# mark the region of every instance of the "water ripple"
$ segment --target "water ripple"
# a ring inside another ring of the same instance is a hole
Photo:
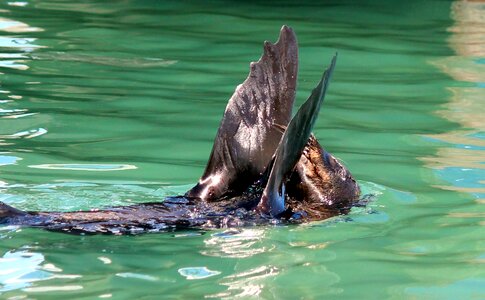
[[[29,139],[43,135],[47,133],[47,130],[43,128],[36,128],[38,129],[34,129],[23,131],[8,135],[0,135],[0,139],[21,139],[19,138]]]
[[[32,27],[25,23],[5,18],[4,17],[0,17],[0,31],[3,31],[11,33],[19,33],[36,32],[43,31],[43,29],[41,28],[36,27]]]
[[[80,290],[84,288],[80,285],[66,285],[64,286],[46,286],[36,287],[24,288],[23,290],[27,292],[36,293],[49,292],[58,291],[56,292],[71,291]]]
[[[54,274],[50,272],[42,270],[42,264],[45,260],[44,255],[40,253],[30,252],[27,250],[21,250],[19,251],[9,251],[0,258],[0,292],[4,292],[12,290],[25,288],[37,281],[42,281],[54,278]]]
[[[64,170],[87,171],[94,171],[98,172],[113,171],[130,170],[137,169],[137,167],[133,165],[123,164],[42,164],[40,165],[29,165],[30,168],[44,169],[57,170]]]
[[[29,4],[28,2],[20,1],[14,1],[12,2],[7,2],[7,3],[9,6],[24,7],[28,5]]]
[[[194,280],[203,279],[221,274],[221,272],[208,269],[207,267],[188,267],[186,268],[182,268],[178,269],[179,274],[183,276],[188,280]]]
[[[160,58],[126,58],[118,57],[81,54],[62,52],[47,52],[43,53],[38,53],[31,55],[32,59],[36,60],[65,61],[80,62],[88,64],[94,64],[120,67],[143,68],[168,67],[178,62],[175,60],[167,60]]]
[[[160,280],[156,277],[144,274],[136,273],[127,272],[123,273],[117,273],[116,276],[124,278],[131,278],[143,280],[148,281],[156,281]]]
[[[433,169],[436,175],[446,183],[434,186],[444,190],[457,191],[471,195],[474,199],[473,212],[469,211],[469,202],[455,203],[455,211],[447,213],[448,218],[443,224],[453,223],[455,219],[461,219],[461,222],[471,222],[467,219],[477,219],[479,225],[485,218],[485,208],[482,204],[485,200],[485,152],[485,140],[483,134],[485,127],[484,119],[485,109],[483,102],[485,98],[485,90],[482,86],[485,82],[485,66],[479,58],[485,57],[485,26],[485,4],[477,2],[459,2],[452,3],[452,15],[455,22],[449,29],[452,34],[449,40],[450,47],[455,51],[455,55],[433,61],[435,66],[456,80],[456,84],[447,88],[452,93],[449,101],[437,114],[444,118],[461,125],[459,129],[452,131],[430,136],[433,140],[443,144],[435,155],[421,158],[429,168]]]
[[[218,233],[212,234],[210,238],[205,240],[206,249],[201,251],[201,254],[209,256],[240,258],[245,258],[273,250],[273,246],[269,246],[262,243],[264,239],[265,233],[265,229],[251,229],[245,228],[243,229],[233,229]]]
[[[102,206],[114,206],[129,205],[141,202],[153,202],[162,201],[167,195],[173,195],[172,188],[160,189],[160,182],[154,182],[149,183],[141,182],[107,182],[103,181],[99,182],[83,182],[75,181],[35,184],[11,184],[0,181],[0,201],[8,203],[21,209],[39,211],[63,211],[84,210]],[[10,157],[9,160],[4,161],[5,164],[11,164],[17,161]],[[0,166],[2,162],[2,156],[0,156]]]
[[[33,43],[38,39],[34,38],[30,38],[12,37],[11,37],[4,36],[0,37],[0,47],[7,48],[15,48],[20,49],[25,52],[31,52],[37,49],[41,48],[45,48],[45,46],[38,45]]]
[[[231,299],[233,298],[258,297],[266,285],[264,280],[278,275],[280,271],[276,267],[269,265],[264,265],[254,268],[224,277],[220,282],[220,284],[228,287],[227,291],[225,292],[207,296],[207,298],[226,298]]]

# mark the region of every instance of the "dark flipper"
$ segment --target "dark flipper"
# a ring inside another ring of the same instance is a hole
[[[283,25],[278,41],[274,45],[266,41],[264,45],[264,54],[257,63],[251,63],[249,75],[242,85],[237,87],[227,106],[216,137],[210,158],[204,173],[196,186],[187,192],[186,196],[190,198],[198,198],[206,200],[214,200],[240,193],[260,177],[270,161],[277,147],[283,132],[290,119],[296,88],[298,52],[295,33],[288,27]]]
[[[310,136],[313,127],[316,120],[328,86],[329,81],[335,66],[337,56],[335,55],[329,67],[324,73],[322,78],[317,87],[313,90],[311,95],[298,111],[289,124],[278,146],[270,174],[260,202],[258,205],[258,209],[261,213],[270,215],[275,217],[282,213],[285,209],[285,181],[299,160]]]

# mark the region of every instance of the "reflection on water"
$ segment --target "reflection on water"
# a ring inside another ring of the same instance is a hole
[[[39,270],[39,266],[44,262],[44,256],[41,254],[24,250],[23,251],[9,252],[5,253],[1,259],[0,257],[0,291],[6,291],[28,287],[33,282],[41,280],[46,280],[52,277],[51,273]]]
[[[485,3],[483,0],[479,1],[456,1],[452,4],[451,13],[454,23],[449,29],[452,34],[449,40],[451,46],[459,57],[469,57],[483,58],[485,55],[485,27],[484,29],[485,18],[483,13],[485,8]]]
[[[271,278],[277,276],[279,272],[277,268],[273,266],[263,266],[265,265],[259,267],[224,277],[220,282],[220,284],[228,287],[227,291],[207,296],[209,298],[213,298],[232,299],[236,297],[257,297],[261,296],[261,293]]]
[[[29,165],[30,168],[48,169],[55,170],[68,170],[91,171],[113,171],[130,170],[138,168],[133,165],[118,165],[110,164],[112,165],[104,164],[44,164],[40,165]]]
[[[0,292],[5,292],[18,289],[21,289],[26,292],[64,291],[82,289],[83,287],[79,285],[64,285],[60,283],[54,286],[31,287],[35,282],[58,279],[65,280],[73,280],[83,277],[79,275],[67,274],[62,274],[63,270],[50,263],[45,263],[45,259],[43,255],[29,249],[29,246],[25,246],[16,251],[9,251],[0,258]]]
[[[26,23],[3,17],[0,17],[0,31],[17,35],[8,36],[4,35],[0,37],[0,67],[1,68],[11,69],[21,71],[29,70],[27,53],[31,53],[37,49],[45,47],[35,44],[38,39],[24,36],[27,34],[44,31],[39,27],[32,27]],[[23,97],[22,95],[14,94],[2,85],[0,104],[0,119],[21,119],[36,115],[36,113],[32,112],[25,108],[22,108],[19,102]],[[43,128],[35,128],[23,127],[20,129],[8,125],[3,122],[0,125],[0,146],[9,146],[15,144],[9,140],[20,139],[30,139],[47,133],[47,130]],[[22,157],[1,155],[9,152],[0,152],[0,166],[15,165],[22,160]],[[23,6],[27,4],[26,2],[9,2],[8,5],[17,6]],[[5,191],[3,189],[9,185],[1,180],[0,193]]]
[[[51,52],[47,53],[32,54],[31,58],[37,60],[49,60],[58,62],[59,61],[78,62],[90,64],[96,64],[124,68],[147,68],[166,67],[177,63],[177,61],[171,60],[166,60],[159,58],[126,58],[103,56],[93,56],[82,54],[77,54],[62,52]]]
[[[38,129],[34,129],[23,131],[17,132],[13,134],[7,135],[0,135],[0,140],[1,142],[2,140],[1,139],[16,139],[23,138],[28,139],[36,137],[47,133],[47,130],[43,128],[36,128]]]
[[[231,229],[221,232],[214,233],[208,238],[204,240],[206,248],[200,252],[203,255],[219,257],[222,259],[226,258],[247,259],[257,255],[273,251],[275,246],[269,246],[267,242],[264,242],[265,233],[266,229],[258,229],[247,228],[243,229]],[[276,267],[264,265],[223,277],[219,282],[222,286],[228,286],[226,291],[206,296],[212,298],[243,297],[258,297],[265,286],[263,278],[275,276],[279,273]]]
[[[449,29],[452,34],[449,40],[450,47],[455,51],[456,55],[433,62],[436,66],[462,84],[448,88],[451,93],[450,101],[446,104],[444,109],[437,112],[440,116],[462,125],[462,129],[437,135],[429,135],[435,139],[449,144],[439,149],[436,156],[423,158],[427,165],[436,169],[440,177],[449,184],[439,186],[440,188],[465,192],[473,195],[478,203],[485,202],[485,108],[483,101],[485,94],[485,43],[485,2],[479,1],[457,1],[453,3],[451,13],[454,23]],[[458,214],[464,217],[468,214]],[[454,213],[449,216],[457,217]]]
[[[262,241],[264,238],[265,229],[233,229],[223,232],[212,234],[210,238],[204,241],[208,250],[201,251],[202,255],[238,258],[246,258],[261,253],[271,251],[273,247],[268,248],[268,245],[263,245]]]
[[[189,280],[205,279],[206,278],[218,275],[221,273],[218,271],[210,270],[206,267],[190,267],[188,268],[181,268],[178,270],[179,274],[183,276]]]
[[[212,234],[210,238],[204,240],[206,250],[201,251],[202,255],[217,256],[223,259],[228,258],[247,259],[259,254],[267,253],[273,251],[276,246],[269,247],[267,242],[263,244],[266,229],[233,229]],[[247,270],[240,271],[228,276],[224,276],[219,282],[222,286],[228,286],[226,291],[206,296],[209,298],[222,298],[227,299],[235,297],[258,297],[265,287],[269,278],[276,276],[279,272],[277,267],[269,265],[263,265],[258,267]]]
[[[5,48],[11,48],[8,50],[20,50],[25,53],[29,53],[39,48],[43,48],[44,47],[33,43],[38,39],[34,38],[10,37],[6,36],[1,36],[0,39],[0,47]]]
[[[21,160],[21,158],[13,156],[0,155],[0,166],[16,164],[17,162],[17,161]],[[0,153],[1,154],[8,154],[8,151],[7,153],[1,152]]]
[[[443,143],[434,156],[421,158],[428,167],[434,169],[438,177],[445,183],[434,185],[440,189],[461,192],[471,196],[473,200],[461,202],[457,199],[453,202],[451,212],[447,213],[447,218],[441,221],[440,225],[451,229],[456,224],[475,224],[485,227],[485,106],[483,102],[485,95],[485,1],[455,1],[451,7],[451,13],[454,23],[448,30],[452,33],[448,41],[450,46],[454,51],[456,55],[433,61],[434,65],[457,81],[448,89],[451,95],[449,102],[437,114],[442,117],[459,124],[461,128],[457,130],[435,135],[428,136]],[[476,297],[481,298],[485,281],[479,274],[477,278],[472,278],[456,273],[456,280],[443,280],[443,285],[424,285],[406,289],[405,293],[413,297],[434,297],[442,299],[470,299]],[[465,264],[471,269],[480,267],[480,257],[484,257],[483,247],[478,246],[476,252],[472,254]],[[478,245],[476,240],[470,239],[470,245]],[[450,234],[449,240],[458,239]]]
[[[124,278],[131,278],[143,280],[150,281],[156,281],[159,279],[156,277],[144,274],[134,273],[128,272],[124,272],[126,273],[117,273],[116,276]]]
[[[41,28],[36,27],[32,27],[25,23],[1,17],[0,18],[0,31],[3,31],[11,33],[19,33],[34,32],[43,31],[43,29]]]

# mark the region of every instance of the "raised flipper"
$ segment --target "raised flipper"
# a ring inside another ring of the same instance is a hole
[[[282,213],[285,209],[285,182],[299,160],[308,141],[326,92],[330,78],[335,66],[337,55],[335,55],[329,67],[324,73],[322,78],[317,87],[313,90],[311,95],[298,111],[296,115],[291,120],[279,144],[275,154],[274,160],[267,184],[257,208],[259,212],[275,217]]]
[[[278,41],[274,44],[266,41],[264,45],[264,53],[258,62],[251,63],[249,75],[243,84],[239,85],[228,103],[217,134],[209,161],[205,170],[197,185],[186,193],[187,197],[208,200],[216,200],[242,193],[248,186],[258,179],[271,160],[290,118],[295,95],[298,63],[298,53],[296,37],[292,29],[283,25]]]

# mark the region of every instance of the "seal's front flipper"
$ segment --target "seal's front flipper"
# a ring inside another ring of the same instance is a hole
[[[206,169],[198,184],[186,193],[187,197],[208,200],[215,200],[241,193],[251,184],[259,178],[269,163],[278,145],[284,130],[290,119],[296,88],[298,52],[296,37],[292,29],[283,25],[278,41],[274,44],[266,41],[264,45],[264,53],[258,62],[251,63],[249,75],[243,84],[239,85],[229,101],[220,125]]]
[[[313,90],[311,95],[298,111],[296,115],[291,120],[277,148],[269,177],[262,196],[257,208],[259,212],[275,217],[282,213],[285,209],[285,182],[299,160],[308,141],[326,92],[330,78],[335,66],[337,56],[335,55],[329,67],[324,73],[322,78],[317,87]]]

